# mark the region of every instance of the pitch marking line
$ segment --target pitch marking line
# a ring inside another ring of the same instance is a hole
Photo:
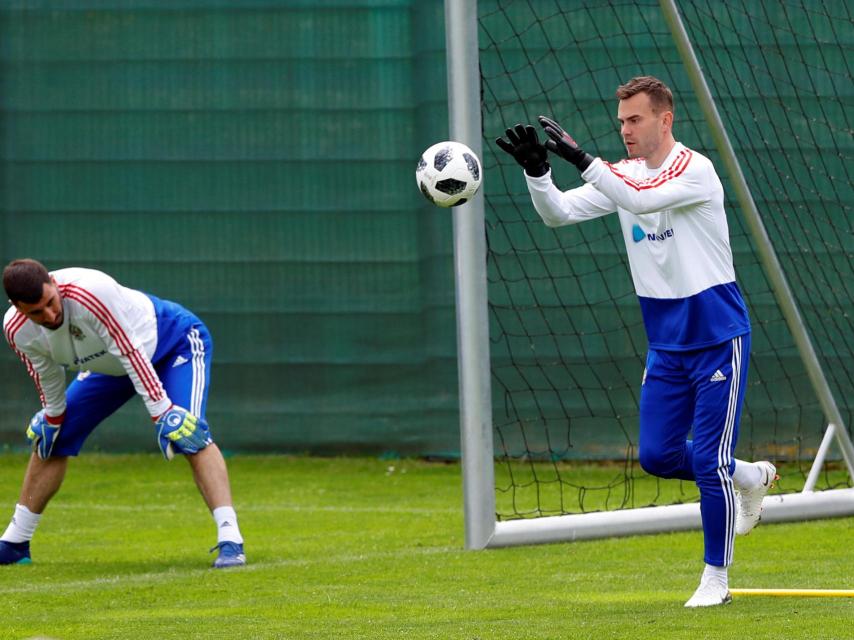
[[[319,564],[327,564],[372,562],[377,560],[392,559],[417,555],[426,556],[444,554],[466,554],[463,549],[455,547],[436,547],[428,548],[403,550],[391,552],[348,554],[336,556],[325,556],[311,561],[304,559],[285,559],[263,562],[251,563],[239,568],[220,570],[215,570],[209,567],[183,570],[171,569],[161,572],[153,572],[138,574],[123,574],[84,580],[50,583],[41,583],[29,586],[2,588],[3,594],[16,593],[32,594],[59,592],[66,592],[71,590],[95,588],[105,586],[137,584],[157,584],[201,576],[221,575],[226,577],[229,572],[246,573],[284,567],[307,567]],[[5,571],[31,571],[30,567],[13,567],[4,568]]]
[[[383,506],[374,507],[326,506],[314,506],[279,504],[275,505],[250,505],[237,505],[238,513],[249,512],[269,513],[278,512],[309,512],[356,513],[374,513],[432,515],[438,513],[456,514],[461,511],[457,508],[444,508],[393,507]],[[164,504],[116,505],[65,502],[50,505],[50,511],[64,510],[69,511],[89,510],[117,512],[163,511],[173,513],[185,513],[194,505]]]

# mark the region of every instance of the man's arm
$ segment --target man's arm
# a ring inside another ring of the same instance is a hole
[[[706,172],[698,164],[698,160],[688,148],[681,151],[668,166],[663,169],[656,177],[645,180],[634,179],[621,172],[618,166],[612,165],[598,158],[583,172],[582,178],[606,195],[621,208],[635,214],[644,214],[693,205],[710,200],[710,187],[712,182],[706,178]]]
[[[604,196],[593,187],[585,186],[563,193],[552,183],[550,167],[547,161],[546,146],[540,143],[535,128],[529,125],[518,124],[513,128],[508,128],[505,132],[506,138],[496,138],[496,144],[513,158],[523,168],[529,191],[536,210],[547,226],[554,227],[576,223],[602,216],[615,211],[616,207]]]
[[[50,424],[60,424],[64,416],[66,404],[65,395],[65,369],[46,355],[31,347],[16,340],[18,333],[26,319],[21,315],[17,315],[5,328],[6,337],[10,346],[25,366],[36,387],[42,407],[45,409],[45,417]]]
[[[571,136],[555,121],[542,115],[538,119],[548,138],[546,146],[549,150],[577,167],[585,181],[594,186],[620,208],[635,214],[643,214],[692,205],[709,200],[714,182],[708,179],[706,167],[686,147],[653,178],[642,180],[626,175],[618,167],[585,153]]]
[[[567,191],[560,191],[551,180],[551,172],[539,178],[526,176],[528,188],[535,208],[547,226],[555,227],[573,224],[600,217],[616,211],[616,207],[612,201],[593,186],[589,184]]]
[[[136,334],[125,310],[120,289],[111,279],[89,281],[84,285],[59,285],[62,295],[79,303],[88,315],[88,320],[104,342],[109,352],[119,360],[133,384],[136,391],[142,398],[151,417],[155,419],[164,414],[172,404],[163,387],[161,381],[144,349],[142,341]]]

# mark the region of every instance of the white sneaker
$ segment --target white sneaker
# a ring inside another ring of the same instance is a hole
[[[689,608],[714,606],[727,604],[732,601],[732,597],[727,587],[716,579],[703,579],[692,597],[686,602],[684,606]]]
[[[739,535],[746,535],[754,528],[761,518],[762,504],[764,497],[773,486],[773,482],[778,478],[775,466],[766,460],[755,463],[760,467],[762,475],[762,483],[753,489],[738,490],[737,503],[736,532]]]

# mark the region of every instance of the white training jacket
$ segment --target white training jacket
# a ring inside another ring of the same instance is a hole
[[[750,331],[746,307],[735,281],[722,186],[710,160],[677,142],[660,167],[650,170],[643,159],[624,160],[612,165],[597,157],[581,175],[587,184],[568,191],[560,191],[552,181],[550,172],[541,177],[525,176],[535,209],[547,225],[553,227],[577,223],[618,212],[635,290],[639,298],[650,348],[681,351],[715,346]]]
[[[61,294],[64,318],[62,326],[55,330],[49,330],[29,320],[12,305],[5,314],[3,325],[7,341],[23,362],[35,383],[46,414],[55,423],[60,422],[65,410],[65,369],[90,371],[115,376],[128,375],[151,416],[155,419],[168,409],[171,403],[151,362],[157,346],[157,322],[153,302],[146,294],[120,285],[110,276],[100,271],[82,268],[67,268],[51,272]]]

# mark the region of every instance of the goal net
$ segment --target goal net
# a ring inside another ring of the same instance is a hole
[[[693,483],[651,478],[640,469],[637,459],[639,392],[647,344],[616,215],[558,229],[546,228],[533,209],[521,170],[493,141],[515,123],[535,123],[539,114],[553,115],[588,152],[613,162],[625,157],[616,116],[615,88],[636,75],[654,75],[664,80],[675,92],[675,138],[712,159],[724,184],[736,274],[749,308],[753,330],[749,378],[736,456],[747,460],[770,459],[784,469],[776,492],[801,491],[823,441],[829,423],[748,227],[659,3],[653,0],[565,2],[554,0],[480,0],[477,12],[483,149],[496,521],[695,503],[699,496]],[[774,3],[679,1],[681,17],[724,125],[845,425],[850,429],[854,396],[854,237],[852,233],[852,72],[846,53],[854,43],[852,20],[847,3],[798,0]],[[828,450],[815,489],[851,488],[852,477],[837,448]],[[556,184],[564,190],[582,184],[576,170],[558,159],[551,163]]]

